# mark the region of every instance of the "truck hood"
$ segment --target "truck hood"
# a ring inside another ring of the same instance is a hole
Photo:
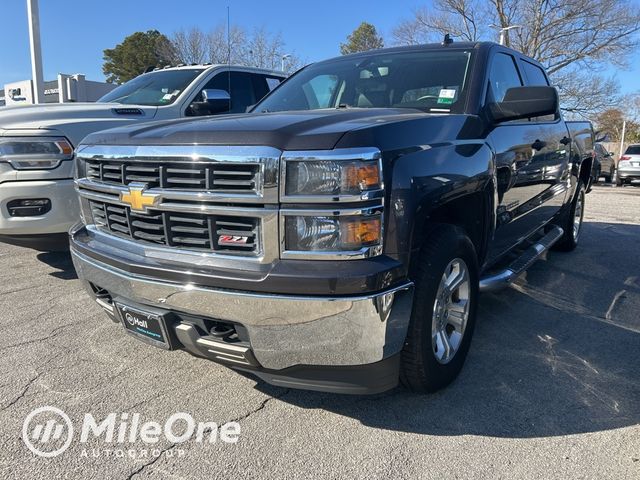
[[[127,145],[177,145],[196,144],[219,145],[254,145],[269,146],[284,150],[332,149],[346,132],[371,126],[399,122],[429,115],[419,110],[409,109],[366,109],[330,109],[306,111],[229,115],[225,115],[203,119],[186,119],[151,123],[108,130],[91,135],[84,140],[82,144]]]
[[[156,116],[157,107],[118,104],[114,103],[64,103],[62,104],[53,104],[6,107],[0,110],[0,134],[9,135],[18,131],[45,130],[44,132],[32,132],[36,134],[59,134],[67,136],[75,145],[88,134],[98,130],[116,127],[136,121],[150,121]],[[136,114],[131,114],[131,109],[137,110]],[[129,110],[123,111],[118,112],[119,108]]]

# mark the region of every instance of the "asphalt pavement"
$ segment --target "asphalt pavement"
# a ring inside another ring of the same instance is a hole
[[[448,479],[511,478],[549,479],[553,478],[640,479],[640,187],[597,186],[587,197],[586,217],[580,245],[572,254],[551,252],[508,290],[481,297],[478,322],[468,360],[458,380],[442,392],[425,396],[399,389],[372,397],[355,397],[280,389],[180,351],[167,352],[142,343],[123,333],[84,292],[67,254],[36,252],[0,243],[0,479],[70,479],[164,478],[173,479],[237,478],[280,479],[393,478]],[[237,422],[241,428],[237,443],[187,441],[173,444],[164,437],[150,447],[138,441],[124,445],[91,437],[87,443],[80,442],[80,427],[87,413],[100,422],[113,413],[163,423],[175,412],[186,412],[198,422]],[[41,406],[55,406],[67,414],[76,431],[67,450],[47,459],[29,451],[22,438],[23,423],[30,412]]]

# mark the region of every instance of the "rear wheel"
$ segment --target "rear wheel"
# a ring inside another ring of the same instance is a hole
[[[618,187],[622,187],[624,184],[625,183],[623,179],[619,178],[616,179],[616,184]]]
[[[555,244],[553,248],[560,251],[572,251],[577,247],[581,232],[584,215],[585,197],[585,188],[583,182],[579,181],[574,199],[567,210],[560,218],[558,225],[565,231],[560,240]]]
[[[612,166],[608,174],[608,175],[605,176],[605,182],[611,184],[615,175],[615,168]]]
[[[446,386],[456,378],[462,368],[468,352],[475,325],[478,293],[478,271],[476,254],[472,243],[462,231],[454,227],[443,226],[431,232],[420,254],[412,313],[408,332],[401,358],[401,383],[412,390],[420,392],[434,392]]]

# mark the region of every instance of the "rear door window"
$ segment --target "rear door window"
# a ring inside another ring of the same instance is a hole
[[[548,80],[544,72],[540,67],[529,62],[524,59],[521,64],[525,75],[527,78],[527,85],[536,86],[549,86]]]

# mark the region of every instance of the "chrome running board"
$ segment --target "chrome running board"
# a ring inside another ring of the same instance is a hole
[[[511,263],[507,268],[503,270],[485,277],[481,278],[479,288],[481,292],[494,292],[506,288],[520,275],[525,271],[557,242],[561,238],[564,233],[563,229],[557,226],[553,226],[546,235],[533,245],[524,251],[522,255]]]

